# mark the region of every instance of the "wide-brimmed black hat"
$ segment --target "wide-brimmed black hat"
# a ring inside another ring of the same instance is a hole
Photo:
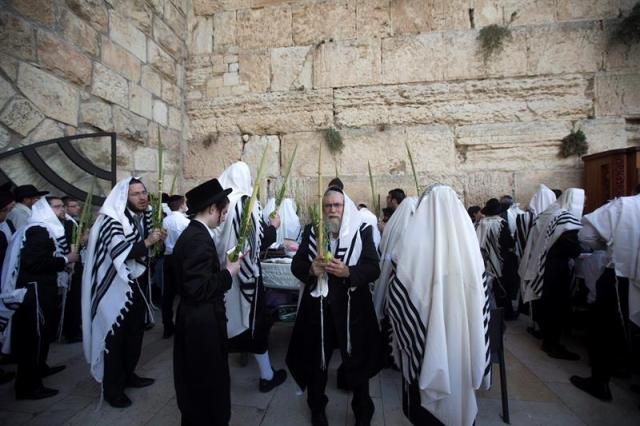
[[[0,190],[0,210],[9,204],[14,201],[14,199],[13,194],[8,191],[4,190]]]
[[[14,192],[16,200],[20,200],[28,197],[43,196],[49,194],[49,191],[38,191],[34,185],[23,185],[16,187]]]
[[[188,211],[187,214],[191,215],[195,214],[204,208],[210,205],[222,200],[232,192],[232,188],[223,189],[218,180],[214,178],[197,186],[186,193]]]
[[[501,213],[505,210],[503,205],[499,201],[499,200],[495,198],[491,198],[486,202],[485,206],[481,209],[481,213],[486,216],[492,216],[497,215]]]

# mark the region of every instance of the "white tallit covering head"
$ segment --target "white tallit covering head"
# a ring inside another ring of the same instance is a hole
[[[260,272],[259,265],[259,252],[262,233],[261,223],[262,215],[262,209],[257,199],[253,207],[252,214],[253,230],[246,239],[249,252],[241,261],[240,273],[233,277],[232,286],[225,294],[225,300],[227,319],[227,331],[229,339],[240,334],[252,326],[250,319],[251,306],[257,302],[256,296],[256,287]],[[228,196],[230,202],[228,208],[228,214],[224,222],[212,231],[221,268],[226,265],[227,252],[235,247],[237,243],[243,207],[242,197],[251,197],[253,188],[250,169],[246,163],[240,161],[232,164],[222,173],[218,179],[223,188],[231,188],[232,192]]]
[[[535,218],[535,222],[529,234],[524,252],[522,256],[518,271],[521,281],[523,299],[524,303],[539,299],[542,295],[542,288],[546,257],[549,250],[563,233],[573,230],[579,230],[582,226],[580,222],[584,203],[584,190],[577,188],[568,188],[563,195]]]
[[[27,289],[15,289],[19,274],[21,253],[26,239],[27,230],[35,226],[44,227],[55,244],[54,256],[63,256],[69,252],[69,247],[65,235],[64,227],[62,223],[52,210],[46,198],[43,197],[32,206],[32,214],[25,225],[17,230],[9,242],[2,268],[2,290],[0,294],[0,299],[6,300],[7,306],[0,301],[0,332],[2,332],[2,323],[6,323],[3,335],[3,353],[10,353],[10,318],[24,298]],[[58,274],[58,287],[64,287],[68,286],[68,274],[63,271]]]
[[[402,248],[399,243],[407,227],[407,224],[416,207],[418,199],[415,197],[406,197],[400,204],[386,223],[379,247],[380,259],[380,275],[374,286],[373,295],[373,301],[376,314],[379,321],[384,317],[384,309],[387,296],[388,287],[392,274],[392,257],[395,251]]]
[[[530,201],[527,209],[535,215],[539,214],[546,210],[556,199],[554,192],[543,184],[540,184],[538,188],[532,197]]]
[[[296,203],[290,198],[284,198],[280,206],[278,213],[281,219],[281,223],[277,230],[277,236],[275,244],[277,247],[283,245],[285,239],[296,241],[299,239],[301,228],[300,220],[296,212]],[[268,224],[270,220],[269,216],[275,209],[275,198],[270,198],[267,202],[263,210],[263,220]]]
[[[477,416],[477,405],[474,390],[489,384],[490,370],[490,356],[488,338],[488,322],[489,318],[488,293],[483,279],[484,265],[475,231],[464,207],[453,190],[449,186],[437,185],[427,189],[409,222],[400,242],[401,250],[396,250],[392,259],[396,263],[395,276],[390,284],[387,308],[392,329],[392,353],[406,380],[418,385],[422,406],[444,424],[471,426]]]
[[[99,216],[91,229],[87,245],[82,281],[81,305],[82,312],[83,346],[86,361],[90,364],[90,371],[95,380],[101,383],[103,376],[105,343],[107,336],[118,324],[122,319],[121,312],[131,298],[130,280],[140,277],[147,268],[134,259],[126,259],[138,235],[137,229],[132,225],[125,213],[127,207],[129,184],[132,177],[128,177],[119,181],[107,197],[99,212]],[[148,207],[145,217],[150,217]]]
[[[614,266],[616,275],[627,278],[629,282],[629,317],[636,325],[640,326],[640,195],[617,198],[606,205],[583,217],[583,222],[591,224],[607,245],[607,254]]]
[[[359,210],[363,221],[372,227],[373,237],[374,243],[376,248],[378,248],[380,244],[381,239],[381,235],[378,226],[378,219],[375,214],[365,207],[364,207]]]
[[[511,236],[514,237],[516,230],[516,219],[518,215],[526,213],[520,208],[518,203],[513,203],[507,210],[507,219]]]

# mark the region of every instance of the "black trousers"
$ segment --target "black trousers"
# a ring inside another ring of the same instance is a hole
[[[547,258],[544,277],[543,292],[540,302],[540,312],[539,321],[543,335],[543,345],[552,347],[560,345],[560,338],[568,323],[570,309],[571,289],[571,272],[568,265],[568,259],[564,258]]]
[[[165,327],[174,327],[174,318],[173,305],[176,294],[176,287],[174,278],[173,255],[165,255],[163,265],[163,278],[162,301],[162,322]]]
[[[352,387],[353,396],[351,404],[357,423],[369,424],[374,412],[375,407],[369,393],[369,382],[366,380],[360,384]],[[327,371],[320,368],[316,368],[311,376],[307,389],[307,402],[312,412],[315,413],[324,410],[328,402],[325,392],[327,380]],[[329,365],[334,348],[338,346],[335,328],[331,319],[331,315],[328,303],[324,310],[325,317],[324,326],[324,344],[326,365]],[[343,354],[343,360],[348,355]]]
[[[443,426],[443,423],[441,422],[432,414],[421,405],[420,392],[419,388],[417,384],[410,384],[402,377],[402,408],[405,415],[413,425],[420,426]]]
[[[50,343],[55,339],[57,320],[56,316],[57,294],[57,286],[41,286],[27,285],[27,292],[21,305],[12,318],[12,353],[17,361],[17,371],[15,383],[16,394],[27,394],[43,386],[41,373],[46,367],[46,360],[48,355]],[[38,317],[38,305],[42,313],[42,317]]]
[[[607,268],[596,284],[596,299],[590,309],[589,326],[589,343],[588,347],[593,379],[602,383],[608,383],[615,367],[628,367],[629,359],[629,350],[627,342],[628,314],[628,293],[629,283],[626,278],[616,277],[613,269]]]
[[[106,342],[103,383],[104,397],[108,400],[123,394],[126,383],[131,377],[134,372],[140,357],[144,332],[146,305],[137,284],[131,283],[133,291],[131,304],[128,311],[123,311],[123,318],[114,333],[108,335]]]
[[[67,299],[65,303],[65,311],[63,329],[63,335],[68,339],[74,339],[82,336],[81,316],[81,293],[83,268],[80,264],[76,264],[74,273],[71,280],[69,289],[67,291]]]

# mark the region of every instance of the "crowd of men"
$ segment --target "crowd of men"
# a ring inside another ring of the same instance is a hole
[[[542,340],[541,349],[554,359],[579,360],[562,342],[569,325],[575,271],[581,270],[591,292],[591,313],[589,323],[591,377],[571,377],[571,383],[600,400],[612,400],[608,384],[621,359],[630,370],[629,340],[640,323],[640,195],[620,197],[583,217],[584,190],[570,187],[561,194],[541,184],[524,211],[509,195],[466,209],[453,189],[441,184],[430,185],[419,197],[407,197],[401,188],[390,190],[380,216],[350,199],[343,183],[337,178],[330,182],[322,198],[323,223],[312,223],[284,236],[297,242],[290,271],[303,285],[286,359],[289,372],[306,395],[312,425],[327,425],[327,367],[335,349],[342,355],[337,384],[353,393],[352,406],[357,426],[370,424],[375,408],[369,392],[369,379],[389,365],[400,370],[403,380],[403,410],[413,424],[473,424],[478,411],[474,391],[490,384],[491,368],[488,324],[492,309],[501,308],[509,321],[525,311],[535,324],[530,331]],[[105,402],[122,409],[133,404],[125,389],[153,385],[154,379],[136,375],[145,330],[153,325],[153,285],[160,285],[163,338],[174,338],[174,383],[183,425],[228,425],[231,415],[229,353],[253,354],[259,371],[258,392],[269,392],[287,380],[287,370],[273,368],[268,350],[273,316],[267,306],[261,264],[262,252],[282,242],[282,230],[296,210],[289,205],[252,203],[253,182],[247,163],[235,162],[220,175],[180,195],[165,195],[163,225],[155,227],[145,182],[133,177],[123,179],[111,190],[88,233],[78,236],[81,205],[77,199],[53,196],[30,185],[0,188],[0,259],[1,263],[0,328],[4,358],[16,362],[15,391],[16,399],[42,399],[58,394],[42,381],[65,368],[46,363],[52,341],[82,342],[91,375],[101,384]],[[0,384],[13,381],[13,373],[0,371]]]

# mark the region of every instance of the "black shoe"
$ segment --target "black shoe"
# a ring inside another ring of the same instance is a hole
[[[533,327],[527,327],[527,332],[537,339],[542,339],[543,337],[541,330],[537,330]]]
[[[270,391],[281,384],[285,381],[287,377],[287,372],[283,369],[279,369],[281,370],[273,371],[273,375],[272,380],[260,379],[259,384],[259,392],[265,393]]]
[[[165,339],[171,338],[174,334],[174,326],[172,325],[166,325],[165,324],[163,333],[162,338]]]
[[[543,345],[542,350],[547,353],[547,355],[553,358],[567,360],[576,361],[580,359],[579,355],[570,351],[561,345],[557,346],[547,346]]]
[[[117,396],[113,398],[105,398],[105,399],[112,407],[117,408],[124,408],[128,407],[132,405],[132,401],[123,393],[123,394]]]
[[[136,388],[140,388],[147,387],[151,385],[155,382],[155,379],[151,378],[144,378],[139,376],[134,373],[131,376],[127,381],[125,387]]]
[[[574,386],[600,400],[607,402],[612,400],[612,396],[609,387],[608,383],[599,383],[595,381],[590,377],[585,378],[577,376],[570,377],[570,381]]]
[[[16,392],[16,400],[38,400],[48,398],[56,395],[60,392],[58,390],[44,387],[41,387],[37,389],[30,392],[20,393]]]
[[[147,322],[146,324],[145,322],[144,330],[147,331],[148,331],[154,328],[155,324],[154,322]]]
[[[62,371],[66,368],[66,365],[59,365],[61,366],[56,366],[52,367],[46,366],[45,367],[40,373],[41,377],[44,378],[53,375]]]
[[[8,383],[14,379],[15,377],[15,373],[13,372],[4,372],[4,371],[0,369],[0,385],[2,385]]]
[[[328,426],[328,420],[325,413],[324,408],[323,410],[313,413],[312,412],[311,422],[312,426]]]

